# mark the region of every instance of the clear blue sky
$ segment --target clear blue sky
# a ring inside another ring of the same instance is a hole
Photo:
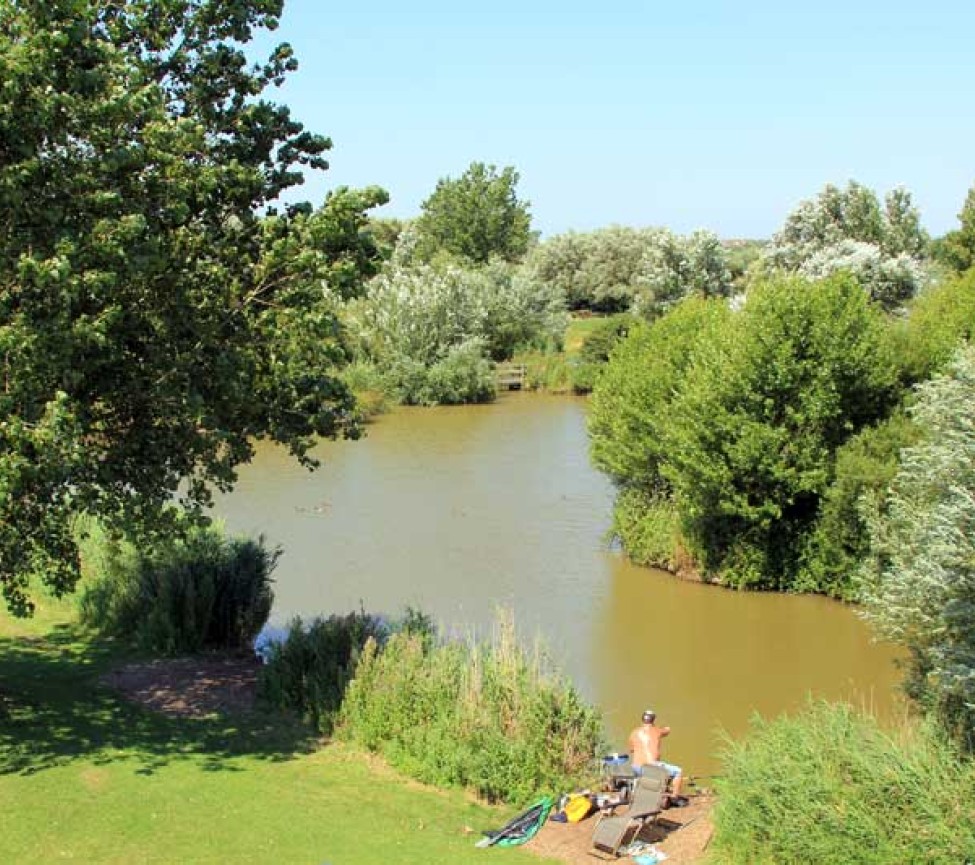
[[[681,232],[704,226],[726,237],[765,237],[777,229],[796,202],[813,195],[826,183],[855,179],[881,192],[902,184],[914,194],[927,228],[937,235],[954,226],[966,192],[975,181],[975,0],[818,0],[670,0],[666,2],[495,0],[491,3],[372,0],[336,3],[325,0],[286,0],[281,27],[270,38],[293,44],[301,67],[273,97],[290,105],[297,120],[334,139],[330,171],[309,177],[299,196],[319,204],[326,191],[339,185],[382,185],[392,198],[383,215],[413,217],[440,177],[460,175],[472,160],[517,167],[520,197],[530,199],[534,227],[546,235],[613,224],[664,225]]]

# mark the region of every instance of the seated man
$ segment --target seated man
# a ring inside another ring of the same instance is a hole
[[[667,770],[671,780],[672,804],[679,805],[687,804],[687,800],[680,796],[682,781],[682,771],[680,767],[660,761],[661,739],[670,733],[670,728],[655,725],[655,712],[648,710],[643,713],[641,726],[634,729],[629,738],[629,747],[633,770],[638,775],[642,774],[644,765],[654,764]]]

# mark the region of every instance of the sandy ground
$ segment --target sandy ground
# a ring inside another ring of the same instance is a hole
[[[160,712],[175,717],[201,717],[215,713],[248,711],[254,707],[259,661],[249,658],[214,656],[132,663],[106,674],[101,681],[124,694],[126,698]],[[656,822],[641,833],[639,840],[654,844],[656,849],[666,854],[669,865],[687,865],[698,862],[709,844],[713,830],[711,815],[713,797],[707,792],[696,792],[691,790],[687,807],[666,810]],[[596,865],[600,861],[613,861],[611,857],[593,850],[590,841],[599,816],[595,814],[577,823],[548,822],[524,849],[543,857],[558,859],[569,865]],[[632,862],[631,858],[622,858],[615,861]]]
[[[669,865],[686,865],[698,862],[709,844],[713,829],[711,818],[713,797],[705,793],[689,796],[689,803],[686,807],[666,810],[654,825],[647,827],[641,834],[639,840],[654,844],[657,850],[666,854]],[[630,858],[615,859],[591,848],[591,839],[599,815],[594,815],[574,824],[549,821],[525,848],[541,856],[559,859],[569,865],[597,865],[601,861],[633,862]],[[625,814],[625,810],[619,809],[618,813]]]
[[[254,705],[259,661],[255,658],[214,656],[208,657],[154,660],[150,662],[129,664],[102,676],[102,682],[119,691],[127,698],[164,714],[176,717],[201,717],[218,712],[237,712],[251,710]]]

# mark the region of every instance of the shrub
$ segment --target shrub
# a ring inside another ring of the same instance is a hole
[[[267,661],[259,674],[258,695],[271,706],[292,711],[310,722],[319,733],[330,735],[348,684],[352,678],[364,646],[369,640],[383,644],[390,630],[380,618],[360,612],[317,618],[306,624],[297,618],[291,623],[286,639],[270,646]]]
[[[671,405],[688,368],[701,347],[709,345],[725,329],[730,313],[724,302],[691,297],[651,324],[634,328],[614,351],[593,392],[588,421],[593,462],[620,486],[636,487],[647,492],[658,492],[665,484],[661,469],[668,456],[660,442],[669,421]]]
[[[591,779],[595,756],[601,743],[599,715],[583,702],[573,686],[551,671],[538,650],[529,655],[519,646],[510,618],[501,618],[491,643],[438,642],[411,632],[396,633],[382,649],[376,640],[367,643],[342,707],[340,734],[380,753],[399,769],[427,783],[465,786],[490,799],[521,802],[543,791],[567,789]]]
[[[727,264],[726,253],[717,237],[709,231],[698,231],[686,236],[679,236],[663,230],[658,235],[655,243],[648,248],[641,262],[636,283],[637,292],[633,308],[648,318],[653,319],[687,296],[716,297],[731,295],[732,277]]]
[[[762,264],[765,269],[780,269],[815,280],[843,271],[853,274],[870,297],[888,309],[898,308],[922,288],[927,278],[926,251],[929,240],[920,225],[919,214],[908,192],[897,188],[887,194],[882,208],[876,193],[852,180],[843,190],[828,184],[815,199],[801,202],[788,217],[784,226],[763,251]]]
[[[679,515],[673,502],[666,496],[653,496],[640,490],[623,488],[620,492],[614,505],[612,533],[620,542],[628,557],[637,564],[663,568],[672,572],[680,570],[683,558],[682,552]]]
[[[171,655],[210,649],[247,649],[266,621],[272,605],[271,575],[281,551],[266,549],[263,539],[227,538],[215,527],[189,527],[182,538],[160,541],[138,548],[131,542],[110,537],[98,527],[93,527],[82,542],[84,569],[89,580],[80,601],[81,621],[107,634],[129,640],[152,652]]]
[[[837,450],[853,433],[888,416],[901,395],[886,319],[851,277],[841,275],[811,286],[795,280],[780,279],[752,287],[745,306],[697,350],[658,424],[661,436],[646,449],[660,458],[660,471],[667,480],[680,513],[684,540],[706,571],[720,573],[725,581],[738,587],[793,588],[800,557],[832,475]]]
[[[639,269],[646,250],[655,242],[660,232],[655,229],[637,229],[619,226],[611,226],[587,233],[570,232],[550,238],[533,248],[529,254],[527,264],[539,280],[558,289],[565,296],[569,309],[586,309],[612,313],[626,311],[632,303]]]
[[[880,495],[897,473],[900,449],[916,441],[916,427],[899,411],[883,422],[867,428],[840,447],[836,454],[834,478],[822,498],[815,527],[803,552],[800,571],[793,587],[797,591],[819,592],[848,601],[858,600],[859,589],[856,572],[869,551],[869,537],[861,511],[861,499],[866,494]]]
[[[970,861],[975,853],[975,781],[971,763],[959,759],[957,752],[928,727],[905,728],[895,735],[883,732],[872,718],[843,705],[815,703],[797,717],[755,722],[753,733],[742,743],[729,743],[724,754],[724,774],[719,780],[712,852],[717,863],[814,863],[818,865],[863,863],[899,865],[906,862],[955,863]]]
[[[917,296],[911,305],[906,319],[898,323],[895,333],[898,339],[898,356],[903,370],[902,376],[906,382],[912,384],[925,380],[942,371],[947,367],[960,343],[965,340],[970,341],[975,337],[975,269],[963,276],[954,278],[932,286]]]
[[[400,402],[409,405],[450,405],[487,402],[496,397],[496,383],[493,365],[485,358],[481,341],[471,340],[465,343],[451,347],[443,358],[429,365],[410,358],[400,357],[390,367],[386,375],[389,387],[397,396]]]

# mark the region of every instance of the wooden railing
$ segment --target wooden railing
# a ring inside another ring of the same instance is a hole
[[[526,371],[526,367],[521,364],[502,363],[497,365],[496,370],[496,382],[498,389],[521,390],[525,383]]]

